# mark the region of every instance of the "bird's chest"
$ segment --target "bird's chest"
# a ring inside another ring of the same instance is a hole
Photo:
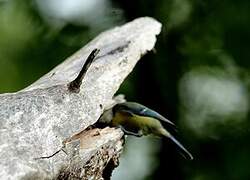
[[[112,122],[112,126],[116,126],[117,127],[122,126],[125,130],[136,133],[141,129],[140,124],[140,123],[136,117],[132,116],[128,116],[121,113],[117,113]]]
[[[134,114],[132,116],[128,116],[125,114],[121,113],[117,113],[112,122],[112,125],[117,127],[121,126],[127,131],[137,134],[137,133],[139,134],[148,135],[152,133],[154,129],[155,124],[155,120],[154,119],[149,117],[141,116]]]

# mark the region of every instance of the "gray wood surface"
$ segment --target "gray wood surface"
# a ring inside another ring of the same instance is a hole
[[[35,159],[44,156],[48,156],[54,153],[60,149],[64,140],[80,132],[97,121],[104,109],[112,104],[112,98],[125,78],[130,73],[141,56],[154,47],[156,40],[156,35],[160,33],[161,24],[152,18],[146,17],[137,19],[122,26],[114,28],[102,33],[69,58],[28,87],[16,93],[8,93],[0,95],[0,179],[70,179],[78,178],[87,179],[101,179],[104,170],[108,162],[115,164],[122,149],[122,133],[119,129],[107,128],[100,130],[93,129],[82,133],[75,139],[66,143],[64,150],[66,152],[61,151],[52,157],[45,159]],[[88,70],[86,75],[83,80],[79,93],[73,93],[68,90],[67,85],[77,76],[90,52],[96,48],[100,49],[100,52]],[[109,171],[105,169],[105,174]]]

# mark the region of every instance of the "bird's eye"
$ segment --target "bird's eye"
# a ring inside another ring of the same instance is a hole
[[[143,114],[147,111],[147,108],[143,108],[143,110],[142,108],[140,113]]]

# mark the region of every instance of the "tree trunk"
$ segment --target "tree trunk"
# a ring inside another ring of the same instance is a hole
[[[106,108],[110,107],[114,101],[112,98],[125,78],[132,70],[136,63],[142,55],[153,48],[156,41],[156,35],[160,33],[161,24],[152,18],[147,17],[143,18],[139,18],[120,27],[114,28],[101,34],[50,72],[28,87],[16,93],[8,93],[0,95],[0,179],[96,179],[109,178],[114,167],[118,165],[118,159],[122,149],[123,133],[118,129],[109,128],[99,129],[92,129],[86,130],[86,128],[95,123]],[[69,90],[69,83],[75,79],[90,53],[95,48],[100,49],[100,52],[92,63],[83,79],[82,83],[78,92]]]

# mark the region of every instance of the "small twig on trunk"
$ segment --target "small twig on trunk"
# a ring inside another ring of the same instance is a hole
[[[100,51],[99,49],[94,49],[88,57],[82,68],[80,72],[76,78],[76,79],[69,83],[68,87],[69,91],[76,93],[79,93],[80,91],[80,87],[82,83],[82,81],[88,69],[97,55]]]

